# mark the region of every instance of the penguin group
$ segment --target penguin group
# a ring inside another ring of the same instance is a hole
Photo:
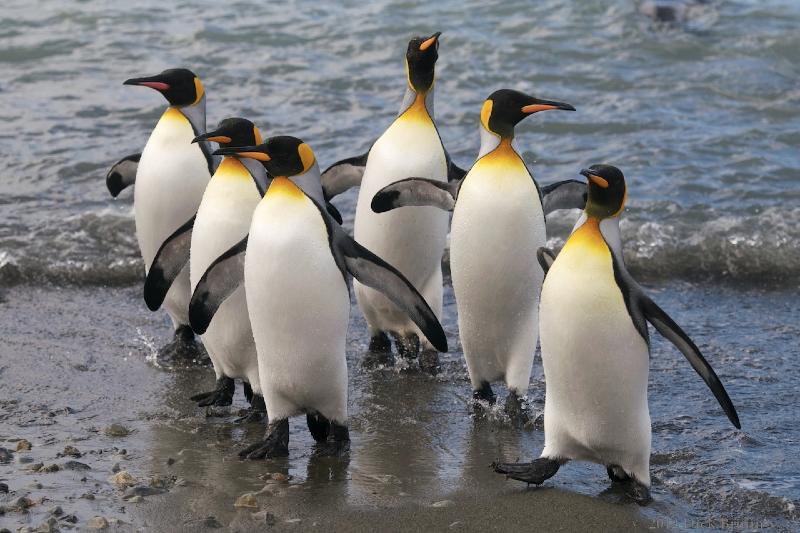
[[[159,351],[162,358],[199,357],[202,351],[194,336],[199,334],[217,377],[214,389],[191,397],[201,406],[226,406],[231,404],[238,379],[251,408],[241,421],[266,424],[265,438],[240,451],[241,458],[258,459],[288,456],[289,418],[304,414],[318,454],[332,457],[348,453],[346,340],[350,311],[350,285],[371,333],[365,364],[393,365],[396,356],[433,374],[449,344],[441,324],[443,290],[442,257],[450,233],[450,265],[461,339],[476,411],[497,402],[491,385],[502,381],[508,390],[503,409],[515,422],[529,422],[526,399],[536,347],[539,342],[545,378],[544,450],[533,462],[492,464],[496,472],[527,483],[541,484],[571,459],[605,465],[609,478],[637,503],[649,502],[651,429],[647,392],[650,350],[648,323],[680,350],[711,390],[734,427],[741,428],[737,413],[719,378],[693,341],[643,290],[625,268],[619,224],[629,192],[623,173],[614,166],[598,163],[580,171],[582,178],[540,186],[515,147],[515,126],[528,117],[549,110],[576,111],[572,105],[508,89],[494,90],[476,112],[481,147],[470,169],[458,168],[445,149],[434,119],[434,83],[441,33],[410,39],[406,53],[406,88],[397,117],[366,153],[341,159],[322,172],[312,146],[288,134],[265,137],[252,121],[232,116],[207,131],[205,86],[190,69],[173,69],[123,82],[160,91],[168,104],[141,153],[124,157],[107,173],[106,184],[114,197],[133,184],[136,233],[145,268],[144,299],[150,310],[166,309],[172,321],[176,337]],[[546,215],[563,208],[583,211],[559,254],[547,249]],[[359,187],[353,237],[343,228],[341,215],[330,200],[352,187]]]

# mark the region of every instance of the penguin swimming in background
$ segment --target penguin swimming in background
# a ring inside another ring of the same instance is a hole
[[[433,209],[422,207],[385,214],[376,214],[370,208],[370,201],[377,191],[388,184],[409,176],[419,176],[447,181],[448,176],[461,177],[464,173],[451,162],[443,146],[433,118],[435,64],[438,58],[439,36],[439,31],[429,37],[415,37],[409,42],[406,55],[407,89],[398,116],[366,154],[340,161],[326,170],[321,178],[327,199],[355,185],[360,184],[354,227],[355,239],[399,269],[423,295],[438,317],[441,317],[443,290],[441,263],[447,235],[448,215]],[[406,314],[379,292],[356,281],[354,285],[357,302],[368,324],[371,336],[370,353],[379,358],[388,356],[391,362],[391,347],[389,335],[393,335],[398,353],[408,358],[416,358],[423,342],[420,366],[429,371],[435,371],[438,365],[438,355],[424,339],[420,339],[418,330]]]
[[[265,439],[243,450],[239,455],[252,459],[288,455],[289,417],[305,413],[309,429],[318,446],[318,455],[338,454],[349,449],[349,434],[347,426],[347,369],[345,352],[350,306],[347,278],[348,273],[365,285],[383,291],[399,309],[404,310],[438,350],[447,351],[445,334],[435,314],[412,284],[396,269],[352,239],[333,218],[325,207],[320,185],[320,173],[313,150],[295,137],[280,136],[268,139],[266,143],[253,147],[220,149],[215,153],[256,159],[262,161],[273,180],[254,213],[244,255],[244,279],[248,308],[257,350],[261,385],[270,419]],[[225,253],[217,263],[223,271],[226,263],[235,264],[245,249]]]
[[[188,308],[190,293],[188,265],[188,254],[182,257],[161,253],[165,245],[174,246],[184,241],[187,249],[194,217],[206,186],[216,166],[207,142],[191,143],[196,136],[205,132],[206,125],[204,88],[199,78],[188,69],[169,69],[156,76],[129,79],[123,84],[143,86],[157,90],[167,99],[169,106],[154,128],[141,155],[136,172],[134,195],[134,210],[137,238],[148,278],[145,283],[145,300],[150,310],[157,310],[163,304],[172,320],[176,338],[158,352],[161,358],[196,357],[200,351],[188,322]],[[158,253],[168,263],[154,262]],[[132,166],[132,159],[126,166]]]
[[[541,249],[539,256],[546,273],[541,300],[541,350],[546,383],[545,442],[541,457],[530,463],[507,463],[493,465],[497,472],[527,483],[541,484],[569,460],[583,460],[605,465],[611,481],[624,482],[626,494],[639,503],[649,502],[651,430],[647,393],[649,366],[649,338],[647,322],[679,349],[709,387],[734,427],[741,428],[735,408],[718,377],[695,344],[673,320],[649,298],[626,270],[619,230],[619,217],[624,208],[627,190],[623,173],[611,165],[596,165],[580,172],[589,179],[588,198],[585,210],[559,255],[553,261],[551,252]]]
[[[401,206],[426,205],[453,212],[450,240],[450,267],[458,312],[459,330],[475,399],[494,403],[495,396],[490,383],[504,379],[509,391],[505,406],[506,411],[516,422],[525,423],[527,416],[523,399],[527,393],[537,340],[539,296],[543,275],[536,260],[536,251],[546,243],[545,215],[555,209],[584,207],[586,184],[572,180],[555,184],[541,191],[522,158],[512,146],[515,126],[526,117],[544,110],[575,110],[570,104],[539,99],[514,90],[502,89],[491,94],[484,103],[480,118],[481,147],[477,160],[463,179],[451,182],[414,178],[399,181],[380,190],[371,201],[374,212],[385,212]]]
[[[222,159],[206,188],[191,231],[190,272],[191,287],[193,292],[207,268],[223,253],[243,239],[248,233],[252,214],[267,186],[267,172],[258,161],[228,156]],[[216,386],[214,390],[191,397],[200,406],[231,406],[234,391],[234,379],[242,379],[247,399],[251,405],[251,415],[242,420],[255,421],[262,417],[265,409],[258,376],[258,364],[243,286],[234,291],[217,312],[214,320],[204,332],[201,338],[213,364],[216,376]],[[243,118],[229,118],[220,122],[218,129],[195,137],[194,142],[215,142],[222,146],[249,146],[262,143],[261,131],[250,121]]]

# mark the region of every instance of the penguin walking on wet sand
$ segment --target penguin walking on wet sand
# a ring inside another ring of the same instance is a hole
[[[345,351],[350,305],[347,277],[348,272],[365,285],[381,291],[399,308],[403,310],[439,350],[447,351],[446,337],[435,314],[412,284],[396,269],[352,239],[327,211],[321,192],[319,167],[311,147],[295,137],[278,136],[256,147],[219,149],[218,154],[252,158],[261,161],[273,178],[266,193],[254,211],[246,248],[225,252],[218,262],[222,269],[241,261],[240,256],[244,254],[244,279],[248,308],[258,355],[260,381],[270,419],[265,439],[243,450],[239,455],[252,459],[288,455],[289,417],[306,413],[309,430],[318,444],[316,454],[336,455],[349,449],[349,434],[347,426],[347,370]]]
[[[605,465],[611,481],[623,483],[627,495],[642,505],[649,501],[651,430],[647,393],[649,366],[649,338],[647,322],[679,349],[709,387],[734,427],[741,428],[735,408],[717,376],[698,348],[680,327],[648,297],[627,271],[623,259],[619,220],[625,204],[627,189],[622,171],[610,165],[595,165],[581,172],[589,181],[587,204],[570,237],[554,261],[550,251],[540,249],[539,258],[546,273],[541,300],[541,350],[546,383],[545,442],[541,457],[530,463],[503,463],[493,465],[496,471],[514,479],[539,485],[551,477],[569,460],[583,460]]]
[[[406,54],[407,88],[398,116],[366,153],[337,162],[324,172],[322,181],[327,199],[355,185],[360,184],[354,227],[354,236],[359,242],[396,267],[419,289],[438,317],[441,317],[443,292],[441,261],[447,237],[448,215],[431,208],[421,207],[385,214],[376,214],[369,208],[373,194],[386,185],[411,175],[446,181],[449,176],[461,177],[464,173],[451,162],[443,146],[433,118],[435,64],[438,58],[439,36],[438,32],[428,37],[415,37],[409,42]],[[386,296],[356,280],[354,286],[357,302],[368,324],[371,336],[370,351],[378,363],[391,362],[391,335],[401,356],[412,359],[420,355],[420,341],[422,345],[420,364],[424,370],[435,371],[438,365],[438,356],[405,313],[394,305]]]
[[[258,161],[225,156],[220,163],[206,188],[194,221],[190,239],[190,279],[193,292],[211,263],[248,234],[252,214],[267,186],[267,172]],[[232,293],[218,311],[213,321],[201,336],[214,367],[216,378],[216,389],[191,397],[201,406],[222,406],[231,405],[234,392],[234,379],[242,379],[246,396],[251,405],[251,414],[242,420],[255,421],[264,416],[265,408],[258,377],[258,362],[245,299],[244,288],[240,287]],[[228,118],[220,122],[217,129],[195,137],[194,142],[215,142],[222,146],[248,146],[262,143],[260,130],[249,120],[242,118]],[[187,250],[176,248],[170,251],[184,258],[187,254]]]
[[[480,117],[481,146],[477,160],[463,179],[450,182],[417,178],[401,180],[380,190],[371,201],[374,212],[384,212],[403,206],[434,206],[453,213],[450,241],[450,260],[452,281],[458,310],[459,329],[475,400],[496,402],[491,383],[503,379],[509,389],[504,409],[516,422],[523,423],[528,419],[523,399],[527,393],[537,340],[539,297],[543,274],[536,260],[536,250],[546,243],[545,215],[555,209],[584,207],[586,184],[573,180],[560,182],[540,190],[522,158],[513,147],[515,125],[527,117],[544,110],[575,110],[571,105],[537,98],[514,90],[502,89],[491,94],[483,105]]]
[[[150,310],[156,310],[163,304],[171,319],[175,330],[175,339],[160,350],[158,355],[163,359],[196,357],[200,351],[188,322],[188,309],[190,290],[187,254],[177,271],[173,272],[153,262],[166,241],[186,235],[216,164],[207,142],[191,143],[196,136],[206,131],[205,91],[199,78],[188,69],[169,69],[155,76],[128,79],[124,84],[143,86],[158,90],[170,104],[154,128],[140,157],[136,171],[134,195],[134,210],[137,238],[148,278],[145,284],[145,300]],[[113,192],[130,181],[130,169],[136,163],[133,159],[119,163],[112,172],[119,175],[120,184],[113,180],[109,187]],[[166,284],[167,291],[158,290]]]

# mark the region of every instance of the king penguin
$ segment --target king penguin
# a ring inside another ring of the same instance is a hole
[[[184,234],[187,221],[192,222],[215,165],[208,143],[191,143],[195,137],[206,130],[205,93],[200,79],[188,69],[169,69],[155,76],[129,79],[123,84],[149,87],[158,91],[165,97],[169,104],[153,130],[141,155],[136,172],[134,195],[134,210],[137,238],[146,272],[150,277],[154,258],[166,241],[177,233]],[[145,300],[151,310],[156,310],[163,304],[171,319],[175,330],[175,339],[160,350],[159,355],[164,358],[181,357],[195,357],[198,352],[188,320],[188,307],[190,295],[188,256],[167,286],[169,290],[156,301],[148,295],[148,286],[153,286],[153,280],[145,283]]]
[[[649,502],[651,430],[647,393],[649,366],[649,338],[647,322],[679,349],[706,383],[735,428],[741,427],[735,408],[721,382],[696,345],[674,321],[648,297],[627,271],[623,259],[619,220],[625,204],[627,189],[622,171],[610,165],[595,165],[581,172],[589,181],[587,204],[570,237],[554,261],[550,252],[541,248],[539,258],[546,272],[541,301],[541,348],[546,384],[546,398],[544,418],[545,444],[540,458],[530,463],[495,464],[495,471],[528,483],[541,484],[569,460],[583,460],[605,465],[612,481],[624,483],[625,493],[640,505]]]
[[[536,251],[546,243],[545,214],[560,208],[583,208],[586,184],[573,180],[554,184],[541,191],[522,158],[512,145],[516,125],[526,117],[544,110],[575,110],[570,104],[540,99],[514,90],[502,89],[491,94],[485,101],[481,110],[479,127],[481,144],[477,160],[463,179],[450,182],[417,178],[402,180],[379,191],[372,201],[372,210],[385,212],[401,206],[429,205],[453,212],[450,240],[450,266],[458,313],[459,331],[475,400],[496,402],[491,383],[503,379],[509,390],[504,409],[516,423],[524,424],[527,420],[524,398],[527,393],[538,334],[538,304],[543,275],[536,260]]]
[[[260,200],[267,183],[266,171],[259,161],[228,156],[223,158],[207,186],[198,210],[191,235],[190,268],[191,287],[193,292],[211,263],[247,235],[253,211]],[[213,320],[201,336],[213,364],[216,376],[216,389],[191,397],[201,406],[223,406],[231,404],[234,391],[234,379],[242,379],[246,396],[252,407],[250,415],[243,420],[256,421],[265,410],[258,374],[258,363],[243,287],[238,287],[218,310]],[[220,122],[217,129],[195,137],[194,142],[210,141],[226,146],[249,146],[262,143],[261,131],[250,121],[243,118],[229,118]]]
[[[406,91],[398,116],[365,154],[339,161],[326,170],[322,178],[327,199],[360,182],[353,233],[357,240],[395,266],[419,289],[439,317],[442,311],[443,283],[441,264],[448,228],[448,215],[431,208],[422,207],[378,215],[370,209],[370,200],[379,189],[400,179],[412,176],[446,180],[449,175],[462,175],[446,153],[434,121],[434,81],[440,31],[428,37],[415,37],[409,42],[406,54]],[[419,363],[425,370],[436,372],[439,358],[405,314],[380,293],[356,281],[354,287],[358,305],[368,324],[371,336],[370,351],[379,363],[391,362],[391,344],[389,334],[393,337],[399,354],[412,360],[420,353],[420,340],[424,344]]]
[[[256,345],[261,386],[270,420],[265,439],[246,448],[239,455],[252,459],[288,455],[289,417],[306,413],[308,427],[317,444],[316,454],[337,455],[349,449],[349,432],[347,426],[347,369],[345,351],[350,305],[347,277],[348,273],[365,285],[381,291],[418,326],[438,350],[447,351],[446,337],[435,314],[417,290],[399,271],[352,239],[328,212],[321,193],[319,168],[312,148],[296,137],[281,136],[268,139],[264,144],[252,147],[219,149],[217,154],[252,158],[261,161],[273,178],[266,193],[255,209],[244,254],[244,281],[249,314]],[[218,263],[235,262],[234,254],[226,252]]]

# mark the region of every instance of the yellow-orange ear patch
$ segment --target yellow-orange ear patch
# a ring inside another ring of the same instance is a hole
[[[493,101],[489,99],[484,102],[481,110],[480,119],[483,126],[487,131],[491,131],[489,127],[489,121],[491,117],[493,106]]]
[[[305,143],[301,143],[297,148],[299,156],[303,165],[303,172],[307,172],[315,163],[315,156],[312,149]]]
[[[196,98],[193,104],[197,104],[200,101],[204,94],[204,88],[199,78],[195,76],[194,81],[196,93]]]

